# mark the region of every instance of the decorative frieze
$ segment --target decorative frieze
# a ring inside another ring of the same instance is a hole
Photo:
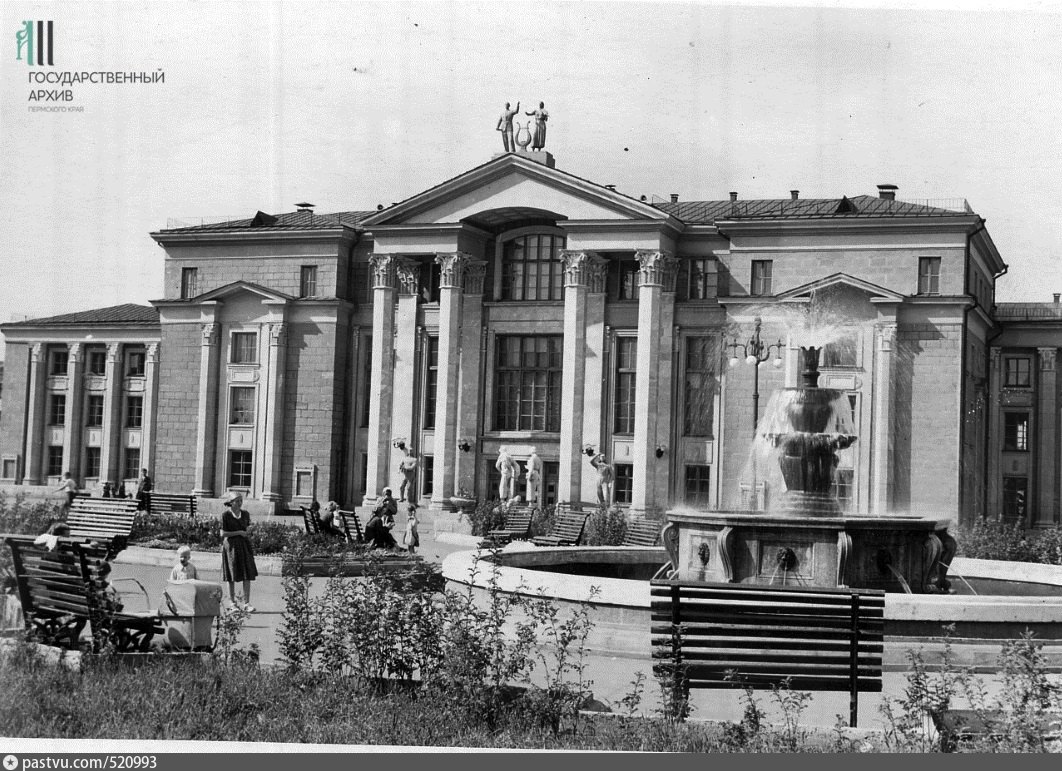
[[[399,258],[395,260],[395,268],[397,276],[397,282],[400,294],[407,295],[414,295],[418,294],[420,287],[420,274],[421,266],[418,261],[406,258]]]
[[[640,265],[639,274],[639,287],[661,286],[664,292],[674,292],[679,261],[667,252],[650,250],[638,250],[635,255]]]
[[[590,293],[603,293],[605,289],[605,281],[607,262],[594,252],[571,250],[561,250],[560,257],[564,267],[565,287],[587,287]]]
[[[373,288],[393,289],[396,285],[396,258],[390,254],[381,254],[375,253],[370,256],[368,260],[373,279]]]

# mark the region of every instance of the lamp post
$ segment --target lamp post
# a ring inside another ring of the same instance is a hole
[[[772,358],[773,351],[773,365],[777,368],[782,366],[781,352],[784,348],[784,344],[780,339],[775,343],[765,345],[761,339],[761,317],[757,316],[753,335],[745,342],[739,342],[736,337],[726,346],[732,354],[729,363],[731,367],[736,366],[740,357],[744,359],[746,363],[754,367],[753,390],[753,438],[758,424],[759,402],[759,366]],[[741,350],[741,357],[736,354]]]

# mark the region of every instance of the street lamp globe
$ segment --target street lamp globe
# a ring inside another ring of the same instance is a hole
[[[737,366],[739,360],[736,356],[729,359],[729,366],[732,367]]]
[[[758,365],[758,359],[756,355],[750,354],[745,359],[746,363],[750,365]]]
[[[783,361],[780,357],[776,357],[773,361],[772,363],[775,368],[779,368],[783,366]]]

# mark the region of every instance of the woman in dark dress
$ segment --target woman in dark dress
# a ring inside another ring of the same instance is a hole
[[[221,499],[226,508],[221,517],[222,555],[222,579],[228,583],[231,603],[237,604],[235,596],[235,582],[240,581],[243,585],[243,607],[249,612],[254,612],[255,608],[250,605],[251,582],[258,576],[252,548],[247,535],[250,524],[250,514],[242,509],[242,497],[239,493],[230,491]]]

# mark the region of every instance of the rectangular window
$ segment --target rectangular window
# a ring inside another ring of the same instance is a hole
[[[123,479],[135,479],[139,477],[141,464],[140,463],[140,448],[125,448],[124,452]]]
[[[710,505],[710,485],[711,467],[707,465],[686,465],[685,470],[685,501],[687,505],[706,507]]]
[[[854,469],[848,468],[838,468],[835,473],[835,477],[833,487],[833,491],[839,503],[841,510],[847,512],[851,510],[854,500]]]
[[[436,335],[428,338],[425,353],[425,372],[423,402],[423,415],[422,428],[427,429],[435,428],[437,386],[438,382],[438,353],[439,339]]]
[[[635,423],[636,389],[637,355],[637,337],[616,337],[616,371],[614,417],[614,434],[633,434]]]
[[[441,266],[437,263],[433,262],[426,265],[422,264],[420,272],[420,282],[419,293],[421,298],[424,302],[431,303],[438,302],[440,298],[441,278]]]
[[[429,498],[433,495],[434,459],[433,455],[427,455],[422,457],[422,463],[421,488],[423,497]]]
[[[229,423],[233,425],[249,425],[255,423],[255,387],[230,387],[230,418]]]
[[[751,270],[751,283],[750,294],[753,296],[766,296],[772,294],[773,276],[773,260],[753,260]]]
[[[194,267],[183,267],[181,275],[181,299],[189,299],[198,295],[198,269]]]
[[[66,398],[65,394],[51,394],[49,404],[49,425],[54,426],[65,425],[65,410]]]
[[[686,296],[688,300],[709,300],[713,293],[714,287],[713,274],[710,270],[712,259],[690,259],[688,263],[688,275]]]
[[[1004,430],[1004,444],[1003,449],[1009,451],[1028,451],[1029,420],[1029,413],[1023,412],[1007,412],[1004,416],[1005,423]]]
[[[12,480],[16,478],[17,470],[17,459],[11,458],[3,458],[2,474],[2,478],[8,480]]]
[[[607,278],[609,299],[613,301],[623,301],[638,300],[638,280],[639,264],[636,259],[609,260]]]
[[[1003,517],[1005,521],[1014,522],[1024,522],[1026,515],[1026,506],[1028,487],[1028,480],[1024,477],[1003,477]]]
[[[312,470],[296,470],[295,475],[295,497],[312,497],[313,493],[313,474]]]
[[[257,363],[257,332],[234,332],[231,336],[231,353],[230,362],[236,364],[252,364]]]
[[[684,435],[689,436],[698,436],[709,437],[713,436],[714,408],[714,400],[716,392],[716,377],[715,372],[718,355],[716,338],[708,336],[697,336],[687,338],[686,347],[684,393]]]
[[[90,394],[87,401],[86,410],[85,425],[89,427],[99,427],[103,425],[104,409],[104,396],[97,394]]]
[[[372,361],[372,354],[373,340],[371,335],[367,335],[362,338],[364,341],[364,362],[362,379],[360,421],[360,427],[364,428],[368,427],[369,423],[371,399],[370,376]]]
[[[48,358],[48,370],[50,375],[63,375],[67,374],[68,357],[68,350],[63,346],[62,348],[53,348],[49,349]]]
[[[47,476],[53,477],[62,475],[63,471],[63,464],[64,448],[61,446],[49,446],[48,450],[47,465]]]
[[[1004,360],[1004,386],[1009,387],[1021,387],[1026,388],[1031,387],[1031,359],[1028,357],[1006,357]]]
[[[939,290],[940,268],[941,258],[937,257],[920,257],[919,262],[918,289],[918,295],[939,295]]]
[[[317,296],[317,266],[301,266],[300,273],[300,297],[305,298]]]
[[[125,377],[143,377],[145,374],[146,352],[142,349],[134,349],[126,351],[125,358],[126,365],[125,372]]]
[[[506,242],[503,247],[502,266],[502,299],[520,301],[546,301],[563,299],[563,267],[559,257],[559,251],[564,248],[565,240],[562,236],[544,234],[522,236]]]
[[[101,459],[101,447],[86,447],[85,463],[86,463],[84,475],[87,478],[94,478],[98,479],[100,475]]]
[[[562,372],[562,355],[563,337],[559,336],[497,336],[494,381],[494,426],[495,430],[560,431],[560,395]]]
[[[632,502],[633,480],[633,464],[628,464],[614,463],[615,476],[613,496],[615,503],[629,504]]]
[[[87,366],[88,374],[96,376],[101,376],[106,374],[106,363],[107,353],[105,349],[98,349],[94,348],[88,350],[87,359]]]
[[[823,346],[820,365],[823,368],[853,368],[857,366],[858,360],[858,334],[846,334],[836,340],[827,343]]]
[[[143,396],[127,396],[126,401],[126,420],[125,424],[127,428],[141,428],[143,423]]]
[[[229,463],[228,486],[231,487],[248,488],[251,486],[252,474],[252,452],[248,450],[230,450]]]

